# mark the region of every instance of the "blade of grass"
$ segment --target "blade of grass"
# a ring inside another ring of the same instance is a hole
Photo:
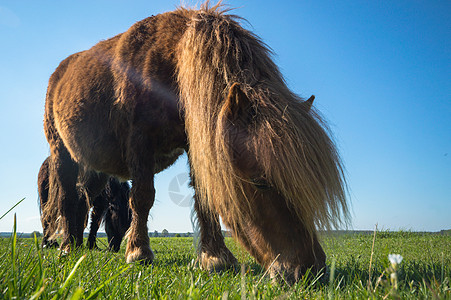
[[[72,270],[59,290],[58,290],[57,294],[51,299],[54,300],[60,298],[60,297],[63,293],[69,284],[73,277],[78,267],[84,259],[87,256],[85,255],[84,255],[80,257],[80,258],[76,263]]]
[[[40,262],[35,262],[35,263],[32,268],[25,280],[21,286],[21,290],[26,290],[30,281],[34,276],[38,269],[38,263]]]
[[[18,205],[23,201],[26,199],[24,198],[22,199],[18,202],[5,213],[0,217],[0,220],[5,216]]]
[[[46,287],[45,280],[45,272],[41,250],[40,244],[38,242],[36,235],[34,235],[34,243],[37,251],[38,257],[38,268],[39,266],[38,274],[38,278],[35,280],[37,281],[35,293],[32,297],[36,296],[35,300],[36,299],[42,294]]]
[[[371,279],[372,275],[372,265],[374,250],[375,241],[376,237],[377,228],[377,224],[376,222],[373,238],[372,247],[370,259],[369,266],[369,273],[368,286],[368,290],[369,292],[372,288],[372,283]]]
[[[261,277],[257,283],[257,285],[258,285],[270,270],[272,266],[277,260],[280,255],[280,253],[279,253],[272,262]]]
[[[120,272],[115,275],[111,277],[107,280],[103,282],[100,286],[87,297],[86,300],[92,299],[96,297],[97,297],[98,293],[103,289],[105,285],[116,278],[121,274],[130,268],[130,266],[127,266],[120,271]]]
[[[35,260],[31,257],[33,248],[29,247],[27,254],[24,259],[21,259],[21,263],[18,264],[17,269],[22,271],[24,275],[28,274],[28,278],[27,276],[24,281],[19,280],[18,283],[18,297],[21,297],[23,291],[24,293],[28,286],[28,284],[36,271],[37,267],[37,262],[36,260],[33,264],[32,261]],[[23,277],[19,275],[18,278],[19,278]],[[31,272],[30,270],[31,267]]]
[[[16,214],[14,214],[13,233],[11,239],[12,237],[11,246],[11,264],[13,281],[12,282],[12,291],[9,292],[13,293],[17,288],[17,284],[16,259],[16,255],[17,235],[17,231]]]
[[[32,296],[30,299],[31,300],[38,299],[44,291],[46,286],[44,285],[38,290],[40,291],[38,291],[33,295]]]
[[[39,282],[43,282],[44,275],[43,262],[42,256],[41,253],[41,248],[38,242],[36,235],[34,235],[34,243],[37,250],[38,257],[39,275]],[[39,286],[38,287],[39,289]]]

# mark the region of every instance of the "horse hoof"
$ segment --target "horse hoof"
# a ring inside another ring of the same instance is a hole
[[[220,256],[216,256],[206,253],[208,252],[202,252],[200,255],[200,265],[201,269],[205,270],[211,273],[220,272],[230,269],[237,270],[238,264],[236,259],[233,254],[228,251],[228,253],[221,253],[224,254]]]
[[[127,263],[139,262],[140,263],[145,265],[149,265],[153,262],[154,258],[154,255],[150,247],[146,247],[136,248],[127,252],[126,255],[126,259]]]

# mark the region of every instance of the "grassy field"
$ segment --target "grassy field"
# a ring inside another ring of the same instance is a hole
[[[257,263],[230,238],[225,241],[241,263],[241,271],[230,271],[219,274],[210,274],[194,266],[195,254],[192,238],[151,238],[151,245],[156,255],[156,260],[150,267],[137,264],[126,264],[124,257],[124,244],[118,254],[105,251],[81,249],[66,256],[61,256],[58,250],[40,250],[40,239],[10,238],[0,238],[0,299],[92,299],[96,298],[127,299],[257,299],[288,298],[369,299],[387,299],[424,298],[451,299],[450,285],[451,271],[451,236],[405,232],[377,232],[373,249],[373,235],[341,235],[325,234],[322,239],[328,258],[328,271],[320,277],[306,276],[294,286],[272,282]],[[403,260],[394,271],[387,257],[390,253],[402,254]],[[105,239],[99,239],[98,245],[105,249]]]

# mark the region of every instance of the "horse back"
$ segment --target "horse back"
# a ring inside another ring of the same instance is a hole
[[[74,160],[92,169],[125,178],[130,178],[127,164],[130,152],[130,136],[138,131],[152,148],[152,154],[160,164],[155,168],[159,171],[172,164],[185,146],[186,141],[183,122],[178,106],[177,87],[174,81],[175,63],[175,50],[177,42],[183,33],[186,21],[182,16],[173,17],[163,14],[143,20],[135,24],[126,32],[99,43],[90,49],[70,56],[60,64],[50,79],[46,100],[46,108],[44,124],[47,138],[51,147],[62,145],[68,150]]]

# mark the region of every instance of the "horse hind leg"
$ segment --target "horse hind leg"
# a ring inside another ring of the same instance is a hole
[[[195,201],[194,206],[197,216],[197,220],[200,228],[200,239],[198,247],[198,256],[201,268],[211,272],[217,272],[236,267],[238,263],[237,260],[225,244],[220,225],[218,214],[209,212],[204,208],[202,206],[198,197],[195,193],[194,198]],[[191,184],[193,185],[193,180]]]

